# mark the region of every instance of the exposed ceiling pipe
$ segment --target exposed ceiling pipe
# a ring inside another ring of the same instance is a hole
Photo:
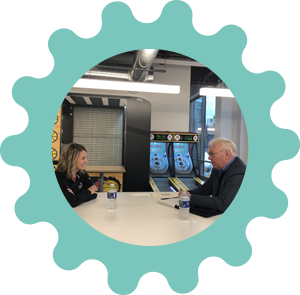
[[[130,71],[130,78],[134,81],[138,82],[145,81],[148,75],[148,73],[159,50],[153,49],[142,49],[144,50],[139,50],[135,52],[135,55],[133,65],[132,65],[135,70]]]
[[[151,72],[151,67],[156,56],[159,50],[151,49],[145,49],[141,50],[137,50],[133,61],[132,66],[129,66],[130,70],[122,69],[113,69],[109,68],[107,69],[103,68],[99,69],[100,68],[94,68],[87,72],[82,78],[114,80],[125,81],[149,82],[153,82],[153,73],[149,74],[149,69]],[[130,69],[134,68],[134,70]]]
[[[99,79],[112,80],[125,81],[129,81],[129,70],[123,69],[119,69],[101,68],[93,68],[85,74],[82,78]]]

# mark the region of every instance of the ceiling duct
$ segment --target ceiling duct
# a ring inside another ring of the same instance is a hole
[[[87,72],[82,78],[97,79],[113,80],[124,81],[130,81],[129,73],[131,68],[125,65],[118,64],[120,65],[112,64],[105,64],[104,66],[100,68],[96,67]],[[117,69],[113,68],[111,68],[112,66],[117,67]],[[125,69],[123,68],[127,67],[130,69]],[[107,66],[107,68],[104,67]]]
[[[151,49],[145,49],[141,50],[136,50],[132,66],[120,65],[113,64],[107,65],[106,63],[107,69],[104,64],[103,67],[99,68],[95,67],[82,76],[82,78],[97,79],[113,80],[124,81],[149,82],[153,82],[153,73],[149,73],[154,60],[159,50]]]
[[[133,68],[136,69],[130,72],[130,76],[132,81],[140,82],[145,81],[148,75],[148,73],[156,56],[158,52],[158,50],[154,49],[142,49],[144,50],[140,50],[136,51],[133,64]]]

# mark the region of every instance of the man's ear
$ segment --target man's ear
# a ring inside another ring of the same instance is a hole
[[[225,151],[226,157],[226,159],[230,159],[228,158],[232,157],[232,154],[230,150],[226,150],[228,151]]]

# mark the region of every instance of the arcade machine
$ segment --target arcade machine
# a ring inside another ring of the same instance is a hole
[[[169,132],[151,132],[150,137],[150,159],[149,172],[150,176],[149,181],[151,187],[154,192],[167,191],[165,192],[173,191],[169,184],[169,176],[175,176],[174,171],[173,141],[173,134]]]
[[[197,145],[199,141],[199,134],[195,133],[189,133],[182,132],[178,133],[174,133],[174,141],[173,145],[174,155],[174,159],[175,177],[170,177],[170,185],[177,191],[181,190],[186,191],[194,188],[197,186],[204,184],[204,181],[200,179],[199,160],[198,154]]]

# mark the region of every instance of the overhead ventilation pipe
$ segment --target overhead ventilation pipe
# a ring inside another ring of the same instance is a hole
[[[142,49],[144,50],[140,50],[136,51],[133,64],[132,66],[135,70],[130,71],[130,77],[132,81],[140,82],[145,81],[148,75],[148,73],[158,52],[158,50],[154,49]]]
[[[124,69],[100,68],[96,69],[92,69],[82,76],[82,78],[97,79],[113,80],[124,81],[149,82],[153,82],[153,74],[149,74],[149,71],[151,71],[151,67],[156,56],[159,50],[153,49],[145,49],[141,50],[136,50],[132,66],[127,69],[125,65],[113,65],[117,67],[121,67]]]

